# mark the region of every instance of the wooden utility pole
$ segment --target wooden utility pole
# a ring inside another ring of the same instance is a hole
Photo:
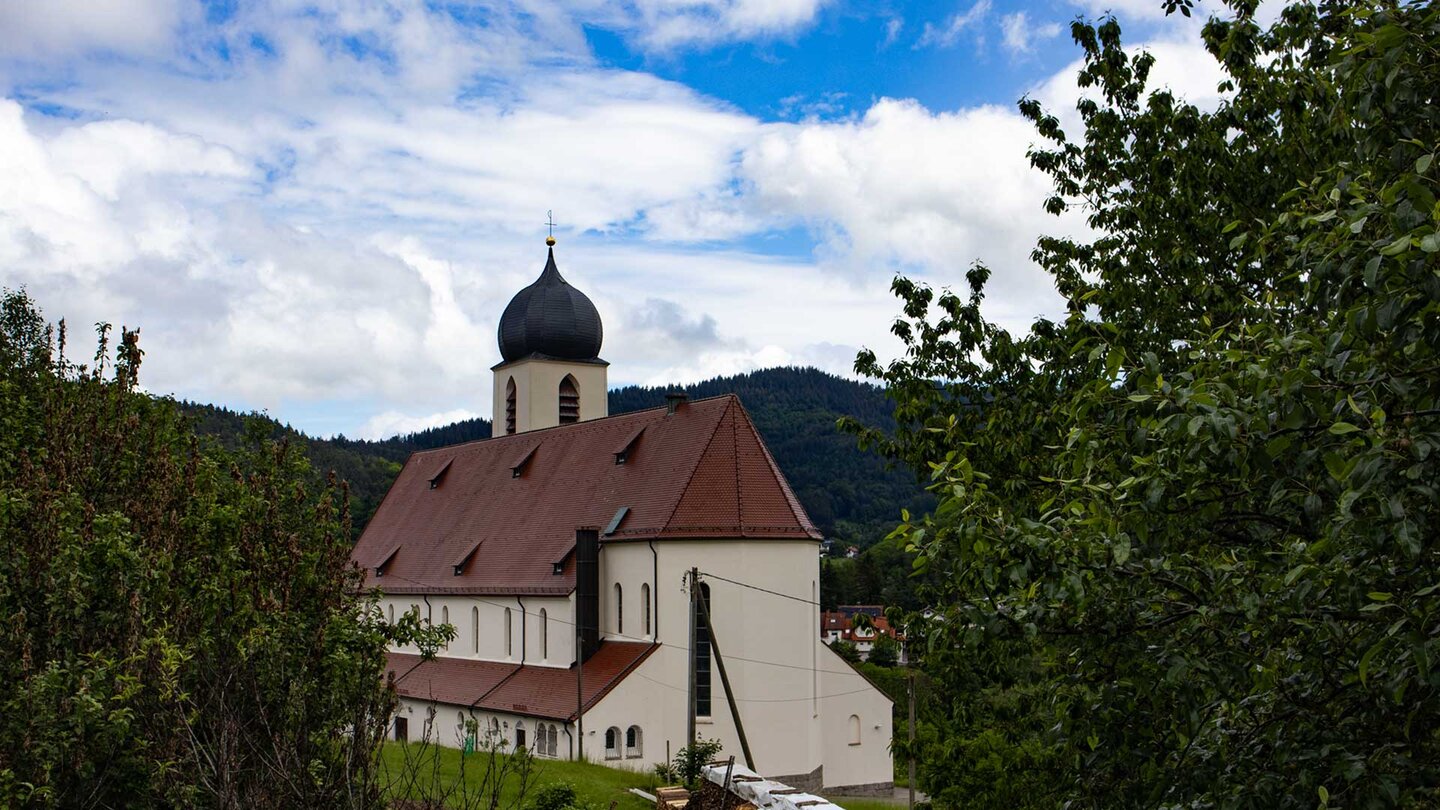
[[[697,690],[696,672],[698,661],[697,625],[698,621],[698,568],[692,567],[688,573],[688,588],[690,601],[689,650],[688,706],[687,746],[691,746],[692,752],[696,739],[696,712]]]
[[[915,802],[915,792],[916,770],[914,747],[915,739],[915,687],[914,670],[907,667],[908,683],[908,739],[909,743],[907,747],[908,759],[908,798],[910,810],[914,810]]]
[[[577,686],[577,760],[584,761],[583,739],[584,735],[583,718],[583,667],[582,630],[579,622],[577,620],[576,626],[575,648],[576,654]]]
[[[754,769],[755,765],[748,743],[736,700],[732,691],[716,636],[712,619],[706,601],[702,598],[698,600],[699,608],[706,630],[711,654],[716,664],[739,739],[747,767]]]

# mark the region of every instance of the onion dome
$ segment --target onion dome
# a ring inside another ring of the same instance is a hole
[[[603,328],[597,309],[586,295],[569,284],[559,273],[553,254],[553,240],[547,239],[549,254],[544,270],[536,281],[518,292],[508,304],[499,322],[498,336],[501,353],[505,363],[531,357],[553,359],[591,361],[597,360],[603,340]]]

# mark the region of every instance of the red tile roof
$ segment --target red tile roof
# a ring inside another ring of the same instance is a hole
[[[630,509],[615,532],[601,539],[701,538],[820,539],[820,535],[800,505],[737,398],[732,395],[685,403],[672,415],[663,407],[412,454],[358,542],[351,557],[367,571],[367,584],[394,593],[567,594],[574,588],[573,560],[554,575],[552,565],[567,561],[578,527],[604,528],[622,506]],[[616,451],[631,442],[625,464],[615,464]],[[373,569],[399,545],[379,579]],[[473,547],[474,553],[459,577],[453,570]],[[449,465],[437,489],[429,482]],[[528,456],[520,478],[512,470]]]
[[[566,669],[447,658],[438,658],[426,663],[417,655],[389,653],[388,671],[394,671],[398,693],[409,698],[461,706],[475,705],[477,709],[568,721],[573,720],[576,712],[576,670],[573,666]],[[642,643],[605,641],[583,665],[584,704],[587,711],[650,655],[659,645]]]

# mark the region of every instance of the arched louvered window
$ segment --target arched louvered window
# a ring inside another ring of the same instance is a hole
[[[642,604],[642,613],[643,633],[647,636],[652,635],[652,618],[651,591],[648,583],[644,583],[641,590]]]
[[[472,607],[472,622],[471,626],[472,632],[472,653],[479,654],[480,626],[478,607]]]
[[[539,613],[539,635],[541,655],[542,660],[548,660],[548,615],[546,609],[542,608]]]
[[[516,432],[516,413],[517,409],[516,396],[516,388],[513,376],[507,380],[505,396],[506,409],[505,424],[505,434],[513,434]]]
[[[573,376],[567,374],[559,384],[558,393],[558,415],[560,424],[568,424],[578,422],[580,414],[580,396],[576,382]]]

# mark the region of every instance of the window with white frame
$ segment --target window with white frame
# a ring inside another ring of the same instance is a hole
[[[605,733],[605,758],[608,760],[615,759],[619,759],[621,756],[619,745],[620,739],[620,730],[616,727],[609,727]]]
[[[639,726],[633,725],[627,729],[625,737],[625,756],[627,759],[634,758],[640,758],[642,754],[643,733]]]

